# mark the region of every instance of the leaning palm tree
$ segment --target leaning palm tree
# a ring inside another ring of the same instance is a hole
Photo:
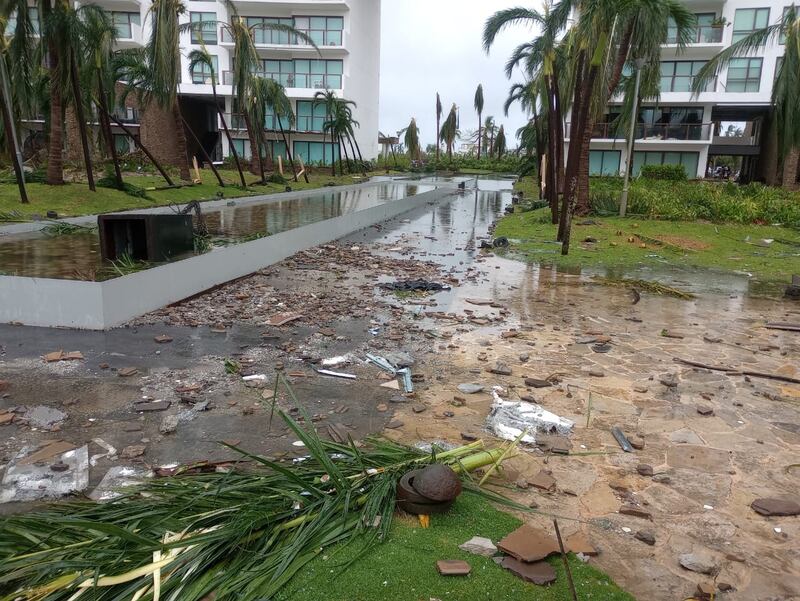
[[[297,175],[294,168],[294,161],[289,142],[286,135],[283,125],[284,119],[288,124],[291,130],[295,123],[295,117],[292,107],[291,102],[287,96],[284,87],[275,80],[257,77],[257,83],[253,84],[260,87],[260,96],[265,102],[267,107],[271,110],[275,117],[287,154],[294,181],[298,181]]]
[[[785,162],[794,150],[800,149],[800,115],[797,110],[800,103],[800,8],[795,3],[786,8],[779,20],[773,24],[755,31],[730,46],[716,55],[705,64],[693,81],[693,91],[695,95],[705,90],[709,84],[723,67],[728,66],[739,57],[751,56],[761,51],[766,44],[780,39],[785,46],[785,54],[781,60],[772,89],[772,103],[775,108],[775,125],[777,133],[780,161],[784,166],[784,182],[790,181]]]
[[[478,124],[479,124],[477,136],[477,156],[479,160],[481,156],[482,118],[482,114],[484,107],[484,97],[482,84],[479,84],[476,90],[474,98],[474,107],[478,115]]]
[[[459,135],[458,126],[457,106],[454,102],[450,111],[441,128],[440,135],[447,147],[448,159],[452,162],[452,153],[455,142]]]
[[[201,66],[210,73],[213,99],[216,110],[224,131],[240,177],[241,187],[246,188],[247,186],[239,158],[225,118],[223,109],[220,105],[217,95],[217,75],[214,69],[214,62],[203,44],[199,50],[197,49],[191,51],[188,56],[189,60],[189,71],[193,72],[197,66]]]
[[[441,141],[440,136],[440,123],[441,117],[443,112],[442,105],[439,93],[437,91],[436,98],[436,160],[438,161],[439,158]]]
[[[109,106],[113,105],[113,100],[115,82],[111,68],[113,49],[117,34],[109,13],[102,10],[92,10],[83,15],[82,24],[85,55],[83,62],[87,73],[88,85],[97,106],[101,132],[106,144],[107,149],[113,163],[115,175],[115,184],[118,189],[123,189],[123,181],[119,159],[111,128],[109,114]]]
[[[419,129],[414,118],[412,118],[408,126],[399,132],[397,135],[404,134],[404,144],[410,159],[419,161],[421,158],[421,151],[419,137]]]

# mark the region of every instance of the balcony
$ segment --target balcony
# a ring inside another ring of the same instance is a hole
[[[688,43],[705,45],[714,44],[721,44],[723,35],[723,27],[711,26],[700,26],[694,29],[692,37]],[[677,33],[674,29],[670,29],[667,36],[666,45],[677,45]]]
[[[321,125],[312,121],[312,117],[302,116],[296,118],[295,126],[290,128],[288,123],[284,122],[284,129],[285,133],[298,134],[323,134],[321,130],[310,129],[315,125]],[[245,121],[243,115],[239,113],[225,113],[224,117],[229,129],[233,133],[246,133],[246,128]],[[264,124],[267,131],[280,131],[277,122],[272,115],[267,117],[267,123]],[[219,121],[219,128],[222,129],[222,123]]]
[[[709,142],[714,128],[714,123],[680,124],[650,124],[640,123],[635,126],[634,134],[635,140],[652,141]],[[596,123],[592,133],[592,139],[600,139],[623,140],[627,139],[627,131],[618,125],[610,123]],[[571,127],[571,123],[566,123],[565,138],[569,140]]]
[[[262,77],[276,81],[286,88],[305,89],[311,90],[342,89],[342,85],[343,75],[303,74],[271,73],[259,71],[253,74]],[[232,71],[223,71],[222,76],[222,85],[234,85],[234,75]]]
[[[281,50],[297,52],[322,53],[332,50],[346,52],[343,42],[343,31],[299,30],[313,38],[318,38],[322,41],[317,43],[317,49],[294,36],[290,36],[283,32],[265,30],[254,31],[254,44],[257,49]],[[229,31],[221,26],[219,33],[220,46],[234,48],[234,41]]]

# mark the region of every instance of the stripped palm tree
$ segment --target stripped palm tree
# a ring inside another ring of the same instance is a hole
[[[217,96],[217,75],[214,69],[214,62],[203,44],[200,50],[195,49],[190,52],[188,56],[189,60],[189,71],[192,72],[199,66],[201,66],[210,73],[213,99],[216,110],[224,131],[240,177],[241,186],[244,190],[247,186],[240,161],[224,115],[223,107],[221,107]]]
[[[524,152],[526,156],[534,158],[537,181],[537,187],[541,197],[543,179],[542,166],[548,140],[547,115],[546,92],[544,88],[542,78],[528,81],[524,84],[513,84],[509,90],[508,96],[504,104],[504,113],[507,117],[509,109],[514,103],[518,103],[520,107],[530,118],[529,122],[517,130],[516,134],[520,141],[519,152]],[[558,223],[557,204],[550,204],[552,223]]]
[[[458,124],[457,106],[454,102],[450,111],[441,128],[440,133],[441,138],[445,143],[447,148],[448,158],[452,162],[452,155],[455,142],[459,135]]]
[[[325,121],[330,121],[338,99],[334,91],[329,90],[315,92],[314,98],[312,106],[315,108],[320,105],[325,107]],[[323,165],[327,166],[327,152],[326,140],[328,133],[327,129],[323,127]],[[335,161],[333,155],[331,161],[332,174],[335,178]],[[333,140],[331,142],[333,146]]]
[[[436,157],[437,163],[439,159],[441,141],[440,136],[440,123],[441,117],[443,112],[442,105],[439,93],[437,91],[436,98]]]
[[[789,157],[800,149],[800,115],[797,110],[800,103],[800,7],[795,3],[785,9],[781,17],[777,22],[755,31],[735,42],[712,58],[703,66],[693,81],[693,93],[696,95],[706,90],[708,85],[724,67],[730,67],[732,61],[761,52],[766,44],[780,40],[785,46],[785,52],[780,62],[772,89],[772,103],[775,108],[775,128],[777,132],[779,160],[784,166],[783,180],[785,184],[791,185],[797,172],[797,165],[786,165]]]
[[[404,145],[408,154],[410,159],[419,161],[421,158],[421,151],[419,137],[419,129],[414,118],[412,118],[408,126],[399,132],[398,135],[403,134],[404,136]]]
[[[484,108],[484,97],[482,84],[479,84],[476,90],[474,98],[474,107],[478,115],[478,123],[479,125],[477,135],[477,156],[479,160],[481,157],[482,117],[482,113]]]
[[[260,94],[275,117],[287,154],[289,165],[292,171],[292,176],[296,183],[298,179],[294,166],[294,161],[289,142],[283,125],[284,119],[288,124],[290,129],[294,128],[295,120],[295,115],[293,111],[291,102],[287,96],[284,87],[275,80],[257,77],[257,84],[262,90]]]

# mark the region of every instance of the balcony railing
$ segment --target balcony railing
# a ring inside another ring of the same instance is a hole
[[[714,44],[722,42],[723,28],[711,26],[698,26],[694,31],[689,43],[692,44]],[[677,44],[677,31],[671,28],[668,33],[666,43],[669,44]]]
[[[296,118],[295,126],[291,126],[284,118],[283,122],[284,130],[287,133],[322,133],[321,124],[319,118],[301,116]],[[242,132],[246,131],[246,126],[244,118],[242,114],[236,113],[231,114],[225,113],[224,115],[226,123],[231,131]],[[265,129],[269,131],[280,131],[277,120],[273,116],[269,115],[266,120]],[[321,126],[319,130],[313,129],[309,129],[317,125]]]
[[[261,71],[256,71],[253,75],[275,80],[283,86],[287,88],[294,88],[317,89],[321,90],[328,89],[342,89],[342,75],[307,74],[297,73],[293,74],[283,73],[273,73]],[[234,85],[234,75],[232,71],[224,71],[222,74],[222,81],[223,85]]]
[[[309,48],[312,46],[296,35],[291,35],[286,32],[255,28],[253,32],[253,41],[256,46],[265,46],[269,45],[282,46],[295,46]],[[313,39],[319,48],[329,47],[340,48],[343,44],[343,32],[339,30],[329,30],[297,29]],[[234,44],[234,39],[227,28],[221,27],[219,31],[221,44]]]
[[[686,141],[710,141],[714,123],[687,124],[648,124],[640,123],[635,126],[634,137],[638,140],[663,140]],[[610,123],[596,123],[592,133],[592,139],[615,139],[624,140],[627,136],[627,129],[619,125]],[[570,138],[571,123],[566,123],[565,137]]]

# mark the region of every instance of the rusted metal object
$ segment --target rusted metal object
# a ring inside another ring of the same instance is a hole
[[[462,492],[462,484],[457,474],[448,466],[441,464],[432,464],[420,470],[414,477],[412,486],[421,495],[431,500],[441,502],[452,501]]]

